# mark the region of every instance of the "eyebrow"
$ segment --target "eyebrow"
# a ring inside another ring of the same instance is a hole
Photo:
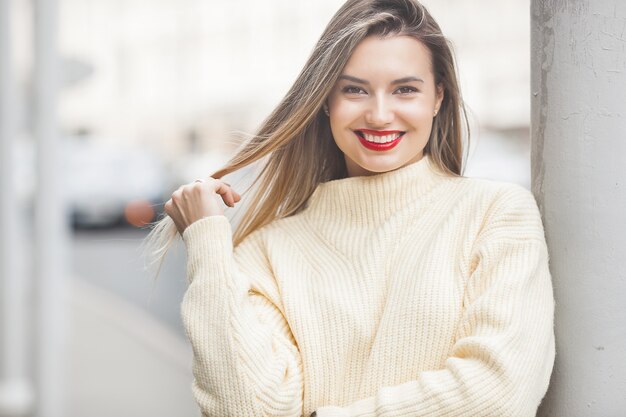
[[[413,76],[410,76],[402,78],[392,81],[392,84],[400,84],[414,81],[415,82],[420,82],[424,83],[424,81],[420,78]],[[369,85],[369,81],[365,80],[355,77],[348,75],[342,75],[338,78],[358,83],[368,85]]]

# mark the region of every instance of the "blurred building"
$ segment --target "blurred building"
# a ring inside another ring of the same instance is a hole
[[[64,91],[61,103],[61,125],[68,130],[86,129],[108,138],[116,138],[125,145],[129,141],[158,149],[168,156],[177,155],[195,146],[195,150],[232,149],[234,131],[252,132],[278,102],[295,79],[328,20],[344,1],[338,0],[295,2],[286,0],[210,2],[203,0],[170,1],[126,0],[62,0],[61,49],[64,57],[94,70],[89,76]],[[471,2],[455,0],[425,0],[427,5],[455,46],[464,93],[475,123],[483,129],[527,129],[529,121],[529,33],[529,2],[516,0]]]

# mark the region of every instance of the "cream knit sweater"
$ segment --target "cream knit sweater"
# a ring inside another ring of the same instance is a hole
[[[224,216],[209,216],[190,225],[183,236],[188,252],[188,277],[190,284],[182,305],[182,315],[194,352],[194,394],[204,416],[307,416],[316,410],[318,416],[533,416],[548,386],[555,355],[553,324],[554,302],[542,221],[532,194],[520,186],[492,181],[446,176],[437,172],[427,156],[415,163],[377,176],[345,178],[318,185],[304,212],[279,220],[253,233],[233,250],[230,224]]]

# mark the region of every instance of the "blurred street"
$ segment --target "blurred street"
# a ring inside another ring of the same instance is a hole
[[[163,266],[159,277],[155,279],[152,273],[145,270],[140,246],[142,241],[147,235],[147,230],[128,228],[109,229],[85,231],[81,230],[74,233],[72,242],[73,270],[74,275],[89,284],[116,295],[137,307],[144,310],[156,320],[162,321],[171,330],[183,339],[184,337],[179,315],[179,307],[186,287],[184,249],[180,244],[171,252]]]
[[[147,232],[133,229],[113,229],[77,232],[73,237],[72,244],[74,278],[70,280],[69,305],[70,324],[67,353],[67,384],[66,391],[69,417],[148,416],[197,416],[197,408],[191,394],[191,350],[184,336],[179,316],[179,305],[184,292],[184,257],[175,250],[165,264],[157,281],[143,269],[139,247]]]

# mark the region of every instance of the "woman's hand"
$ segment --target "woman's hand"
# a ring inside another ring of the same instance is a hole
[[[183,185],[176,190],[172,195],[171,199],[165,203],[164,208],[167,215],[172,219],[181,235],[182,235],[185,229],[194,222],[203,218],[216,215],[223,215],[224,210],[220,200],[230,207],[234,207],[235,203],[239,202],[241,198],[239,194],[232,189],[229,185],[220,180],[210,177],[205,180],[198,179],[191,183]]]

